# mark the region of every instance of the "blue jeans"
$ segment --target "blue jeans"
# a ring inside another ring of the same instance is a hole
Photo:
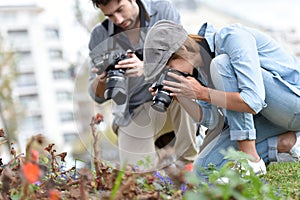
[[[277,136],[289,130],[298,131],[300,130],[300,97],[295,94],[290,90],[269,72],[261,68],[265,89],[266,96],[265,101],[267,106],[262,109],[261,112],[255,115],[248,113],[237,112],[223,109],[224,114],[228,122],[229,128],[222,131],[222,133],[211,142],[198,156],[194,163],[196,168],[198,167],[196,166],[205,167],[212,162],[218,169],[227,162],[219,151],[223,149],[226,150],[231,146],[237,149],[237,141],[240,140],[255,139],[257,151],[261,158],[267,163],[271,161],[277,161]],[[216,57],[211,64],[212,79],[216,89],[225,91],[238,92],[238,82],[231,64],[227,55],[223,54]]]

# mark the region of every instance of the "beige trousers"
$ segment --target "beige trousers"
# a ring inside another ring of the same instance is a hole
[[[194,161],[198,151],[196,147],[196,126],[192,119],[185,111],[177,101],[173,101],[166,112],[159,112],[150,107],[153,102],[147,102],[135,109],[133,116],[129,125],[125,127],[118,127],[118,140],[120,160],[121,164],[137,164],[138,162],[146,164],[149,169],[158,167],[157,163],[161,167],[166,167],[161,165],[161,158],[158,151],[155,147],[154,142],[162,134],[174,131],[176,138],[173,151],[174,155],[167,155],[173,157],[175,161],[181,164],[186,164]],[[171,163],[165,163],[166,165]]]

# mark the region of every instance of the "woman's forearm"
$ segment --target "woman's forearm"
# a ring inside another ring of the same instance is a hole
[[[207,96],[206,101],[214,105],[230,110],[241,112],[246,112],[250,113],[255,114],[255,113],[243,100],[238,92],[226,92],[213,89],[209,88],[206,89],[206,94]]]

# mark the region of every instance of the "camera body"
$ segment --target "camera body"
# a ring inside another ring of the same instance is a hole
[[[125,76],[126,69],[117,69],[116,70],[115,65],[117,65],[119,61],[124,60],[130,58],[129,53],[121,53],[117,51],[113,51],[103,56],[101,62],[94,66],[99,70],[97,74],[99,75],[105,71],[106,71],[107,75],[106,76],[106,86],[104,94],[105,99],[107,100],[112,99],[119,105],[126,103],[127,93],[126,74]]]
[[[163,80],[177,82],[179,81],[167,75],[168,72],[170,72],[187,77],[187,76],[191,76],[190,74],[182,72],[177,70],[172,69],[168,68],[170,69],[167,69],[161,74],[159,78],[152,86],[155,91],[156,91],[155,95],[152,100],[153,102],[151,106],[151,107],[157,111],[162,112],[166,112],[173,98],[174,97],[170,96],[171,91],[163,89],[164,83],[163,85]]]

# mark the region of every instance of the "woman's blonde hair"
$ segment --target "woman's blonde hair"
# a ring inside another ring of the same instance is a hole
[[[199,43],[203,40],[204,40],[204,37],[194,34],[189,34],[187,38],[181,47],[171,56],[169,60],[171,60],[181,58],[189,58],[190,54],[189,52],[194,52],[192,53],[200,52],[200,47]]]

